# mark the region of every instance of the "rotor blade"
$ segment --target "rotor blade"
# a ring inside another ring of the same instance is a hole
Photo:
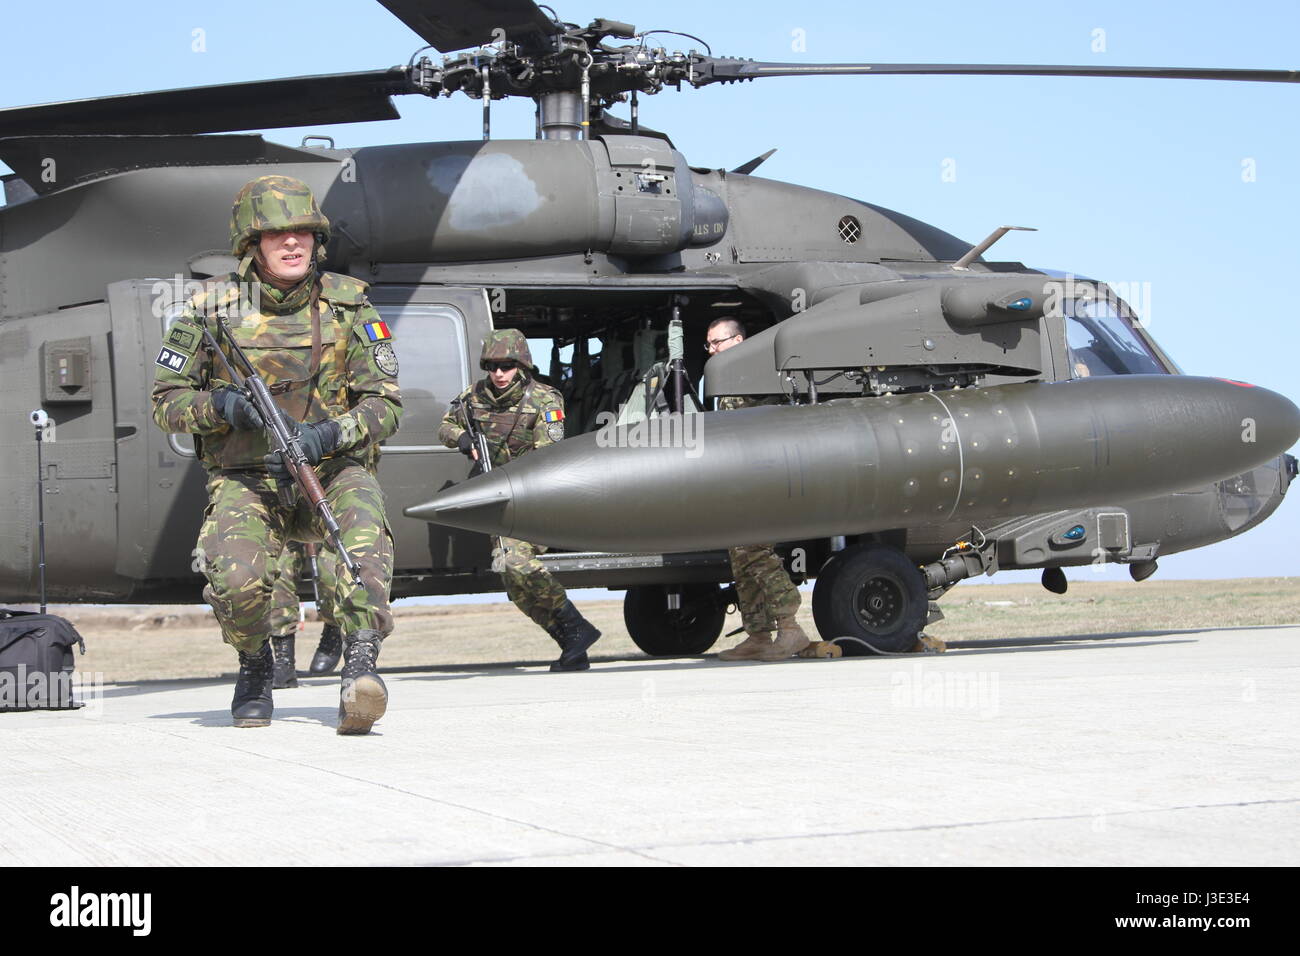
[[[440,51],[447,52],[479,45],[499,39],[508,39],[528,46],[543,40],[562,30],[530,0],[378,0],[381,4],[427,42]]]
[[[85,99],[0,110],[0,137],[54,134],[127,134],[174,135],[358,122],[401,118],[390,98],[394,94],[423,92],[411,83],[405,68],[394,67],[387,70],[258,81]]]
[[[767,76],[830,75],[995,75],[1115,77],[1251,81],[1256,82],[1300,82],[1300,72],[1293,70],[1095,66],[969,64],[827,64],[776,63],[702,57],[695,61],[688,81],[697,87],[719,82],[727,82]]]

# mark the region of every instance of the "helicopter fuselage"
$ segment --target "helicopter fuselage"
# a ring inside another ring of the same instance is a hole
[[[402,429],[385,446],[379,467],[397,543],[394,596],[499,590],[486,535],[427,524],[402,512],[466,477],[466,460],[436,441],[437,426],[450,399],[477,376],[478,345],[491,327],[517,327],[553,355],[542,367],[566,393],[571,435],[586,431],[643,385],[650,365],[664,354],[663,331],[671,314],[685,323],[685,372],[712,394],[765,394],[805,403],[947,388],[1062,381],[1081,376],[1178,371],[1136,320],[1098,283],[1077,283],[1111,311],[1080,309],[1077,289],[1050,307],[1052,275],[1014,263],[976,261],[965,271],[952,266],[971,246],[929,225],[857,200],[749,175],[694,167],[662,137],[608,134],[594,139],[411,144],[346,150],[293,149],[250,137],[36,137],[3,155],[21,179],[0,215],[0,381],[5,391],[0,486],[8,502],[0,519],[0,600],[34,601],[38,582],[36,447],[27,412],[42,407],[55,423],[41,446],[48,597],[68,601],[197,601],[202,584],[191,555],[206,500],[203,471],[186,439],[161,433],[149,417],[153,361],[168,323],[197,285],[232,269],[226,230],[231,196],[250,178],[272,172],[299,177],[313,187],[334,227],[327,267],[371,282],[369,297],[395,334],[406,414]],[[1257,467],[1174,493],[1112,502],[1129,517],[1108,559],[1135,563],[1223,539],[1261,522],[1279,504],[1295,462],[1277,454]],[[569,584],[621,587],[729,580],[725,552],[642,554],[632,539],[620,553],[556,554],[547,559]],[[921,564],[937,561],[970,524],[919,517],[913,524],[872,532]],[[704,328],[722,314],[740,317],[752,338],[705,376]],[[1091,550],[1041,556],[1028,547],[1001,560],[1004,569],[1095,562]],[[786,543],[806,550],[808,577],[839,542],[823,538]],[[987,303],[1029,289],[1027,311],[1004,313]],[[51,158],[61,178],[41,183],[39,157]],[[989,519],[994,526],[1029,517],[1008,513]],[[1145,365],[1125,367],[1130,352]]]

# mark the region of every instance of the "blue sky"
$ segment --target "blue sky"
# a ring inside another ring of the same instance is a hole
[[[1300,399],[1295,369],[1300,333],[1294,298],[1300,201],[1300,84],[1064,78],[848,77],[776,79],[642,98],[642,123],[668,132],[694,165],[733,167],[775,146],[762,174],[893,207],[974,242],[1002,223],[1037,227],[1039,232],[1010,234],[997,248],[998,256],[1101,278],[1135,289],[1152,332],[1187,373],[1243,379]],[[601,16],[633,22],[641,29],[680,29],[709,41],[715,54],[785,61],[1054,63],[1295,68],[1300,6],[1294,0],[1236,5],[1205,2],[1171,3],[943,2],[915,5],[834,2],[714,4],[604,0],[553,4],[567,20],[582,22]],[[127,6],[75,1],[59,4],[56,28],[43,7],[15,7],[6,22],[0,106],[272,77],[380,68],[405,61],[422,42],[375,2],[319,0],[297,21],[248,0],[217,4],[137,0]],[[1266,525],[1237,539],[1161,562],[1163,577],[1300,575],[1300,556],[1290,542],[1300,510],[1295,491]],[[305,132],[328,132],[343,146],[479,137],[480,105],[462,98],[429,100],[399,99],[402,121],[268,132],[268,138],[295,144]],[[494,107],[495,136],[532,137],[532,104],[510,101]],[[660,36],[672,48],[690,48],[694,42]],[[194,30],[203,30],[204,52],[194,51]]]

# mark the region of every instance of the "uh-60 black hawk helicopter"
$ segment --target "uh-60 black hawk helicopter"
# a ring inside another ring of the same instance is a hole
[[[42,444],[50,596],[70,601],[197,601],[201,582],[190,560],[205,500],[202,471],[187,443],[152,426],[149,401],[154,355],[193,283],[232,270],[224,228],[234,193],[253,176],[279,172],[308,182],[335,226],[326,267],[362,278],[400,346],[405,420],[379,463],[396,541],[395,596],[499,590],[487,535],[505,533],[563,548],[545,559],[567,584],[627,588],[626,621],[635,643],[651,654],[700,654],[716,641],[725,615],[726,545],[779,540],[796,573],[816,578],[813,608],[822,637],[853,636],[882,651],[905,649],[926,621],[928,602],[968,574],[1041,567],[1046,587],[1064,590],[1063,566],[1119,561],[1140,581],[1162,556],[1234,536],[1269,517],[1295,475],[1300,413],[1286,398],[1238,383],[1184,376],[1109,287],[981,257],[1001,231],[974,247],[932,226],[868,203],[751,175],[764,157],[731,171],[693,167],[664,134],[639,125],[637,97],[666,89],[808,74],[1004,74],[1295,81],[1292,71],[1102,67],[765,63],[660,49],[628,23],[565,24],[529,0],[394,0],[383,5],[440,52],[492,45],[384,70],[195,88],[0,110],[0,158],[15,170],[0,217],[0,436],[8,453],[0,461],[0,599],[32,600],[38,592],[36,453],[26,410],[41,409],[54,421],[56,441]],[[567,397],[567,440],[469,481],[465,459],[435,439],[446,404],[477,374],[478,346],[491,327],[516,327],[553,348],[539,364]],[[345,149],[285,146],[231,131],[397,118],[392,96],[457,93],[483,101],[484,139]],[[490,102],[513,95],[537,102],[535,140],[489,139]],[[751,337],[705,363],[705,326],[721,314],[743,320]],[[778,405],[724,413],[695,412],[699,386],[705,395],[771,395]],[[629,101],[628,121],[608,110]]]

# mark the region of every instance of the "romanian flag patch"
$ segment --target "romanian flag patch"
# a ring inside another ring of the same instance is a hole
[[[560,409],[550,409],[544,412],[544,421],[549,424],[550,423],[559,422],[564,420],[564,412]]]
[[[388,340],[392,338],[391,333],[386,323],[382,321],[365,324],[364,329],[367,337],[370,342],[378,342]]]

